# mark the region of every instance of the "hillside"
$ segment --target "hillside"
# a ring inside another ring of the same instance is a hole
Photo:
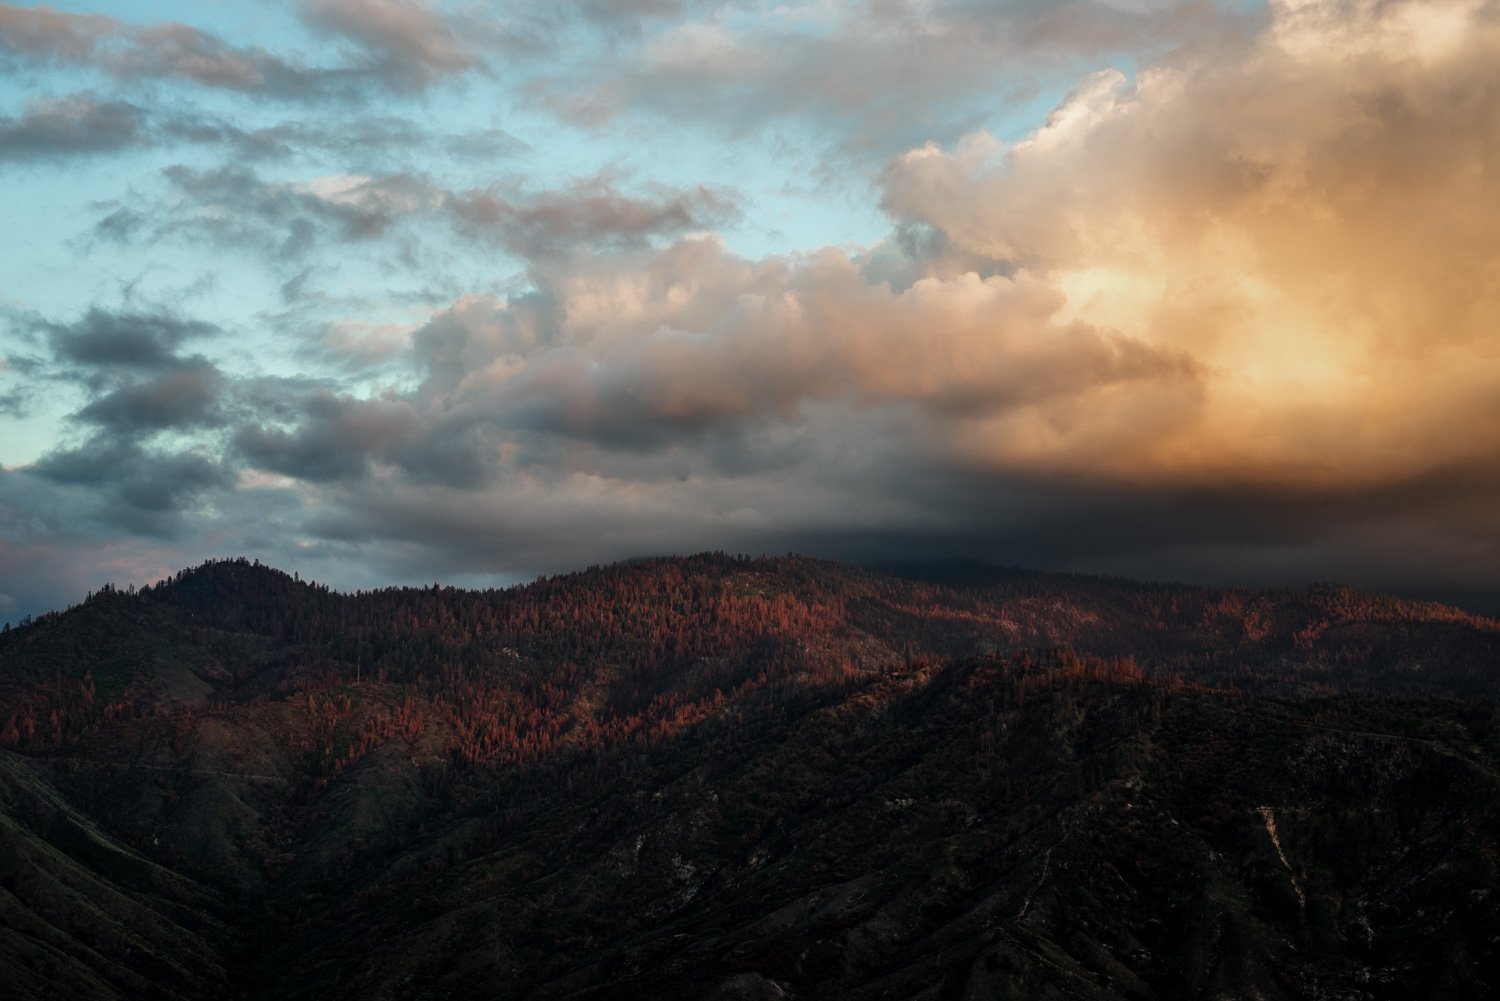
[[[1332,587],[1264,594],[942,565],[880,572],[799,558],[752,559],[710,554],[597,568],[502,591],[395,589],[346,595],[243,560],[211,562],[134,594],[111,589],[0,637],[0,958],[20,997],[455,998],[1382,998],[1487,996],[1500,986],[1497,848],[1500,831],[1500,624],[1446,608]]]

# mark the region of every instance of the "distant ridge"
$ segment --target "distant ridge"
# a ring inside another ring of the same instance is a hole
[[[1031,579],[1047,576],[1041,571],[1018,567],[1003,566],[972,559],[949,559],[943,560],[882,562],[870,565],[872,570],[910,579],[954,586],[997,584],[1022,579]]]

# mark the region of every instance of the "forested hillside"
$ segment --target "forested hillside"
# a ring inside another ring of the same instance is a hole
[[[243,560],[211,562],[135,593],[107,588],[78,605],[0,634],[0,954],[22,997],[461,998],[894,998],[1482,997],[1498,988],[1497,848],[1500,829],[1500,624],[1451,609],[1332,587],[1262,594],[948,565],[875,571],[800,558],[751,559],[714,554],[606,566],[495,592],[402,588],[346,595]]]

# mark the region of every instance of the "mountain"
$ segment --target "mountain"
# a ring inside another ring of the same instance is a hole
[[[346,594],[243,560],[213,561],[138,592],[106,588],[76,606],[0,634],[0,964],[10,998],[229,998],[882,999],[1475,998],[1500,990],[1500,623],[1449,608],[1328,586],[1279,593],[1219,590],[949,564],[866,569],[795,557],[759,559],[707,554],[599,567],[496,592],[413,587]]]

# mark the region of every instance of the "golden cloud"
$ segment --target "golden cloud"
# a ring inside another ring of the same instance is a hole
[[[899,219],[938,230],[949,251],[933,268],[1002,267],[1066,300],[1053,319],[1113,330],[1151,350],[1190,354],[1205,372],[1203,406],[1174,429],[1112,454],[1111,466],[1191,480],[1238,479],[1324,487],[1386,482],[1500,454],[1500,123],[1500,21],[1495,3],[1277,0],[1262,31],[1188,46],[1130,80],[1113,70],[1086,79],[1040,130],[1008,148],[981,134],[948,151],[928,146],[899,157],[886,174],[886,207]],[[1124,443],[1104,425],[1130,416],[1090,409],[1052,437],[1026,415],[1003,415],[969,444],[977,460],[1009,465],[1021,440],[1034,461],[1069,461],[1068,437],[1100,436]]]

